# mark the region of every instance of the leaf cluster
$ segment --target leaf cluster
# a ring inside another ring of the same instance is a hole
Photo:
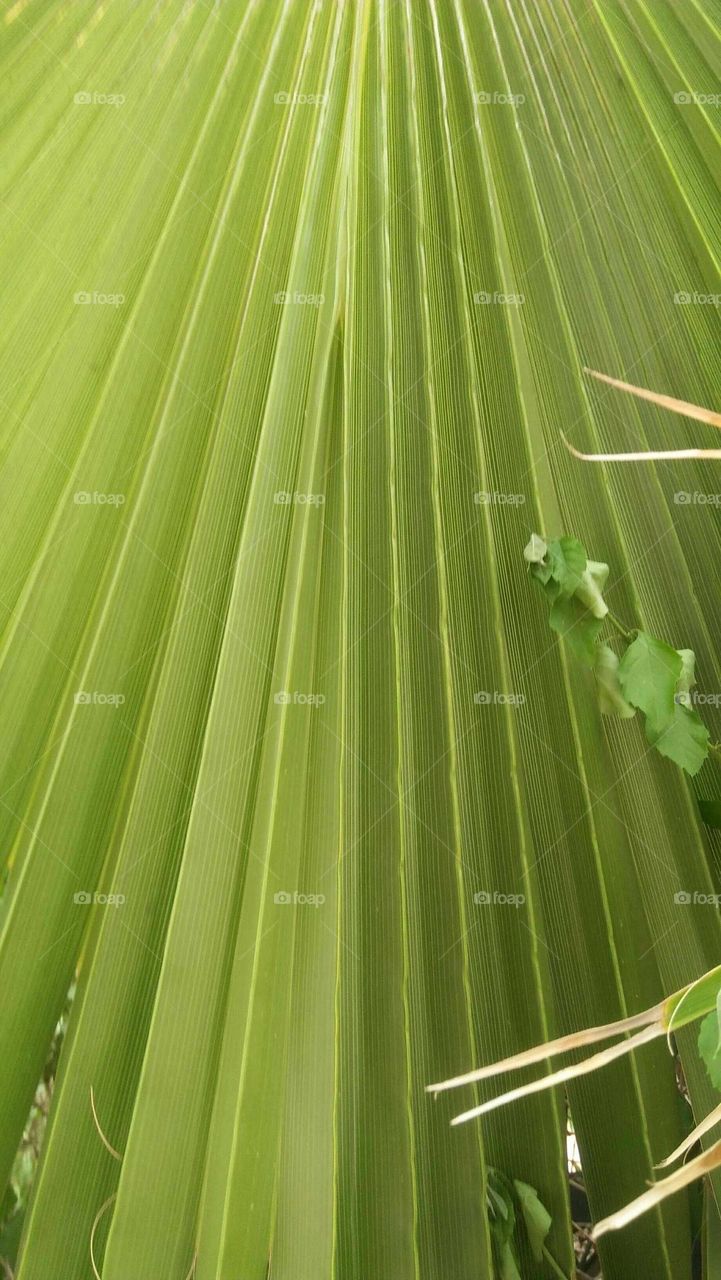
[[[545,1244],[552,1222],[551,1216],[540,1200],[536,1189],[522,1181],[509,1178],[495,1168],[489,1168],[486,1195],[488,1217],[500,1280],[520,1280],[516,1247],[519,1230],[524,1232],[534,1258],[538,1263],[550,1259]]]
[[[532,575],[549,600],[549,624],[569,645],[577,658],[595,673],[601,714],[631,719],[638,710],[643,716],[646,737],[651,746],[691,775],[696,774],[709,754],[709,733],[692,704],[690,691],[695,682],[695,655],[691,649],[677,649],[643,630],[629,631],[613,618],[602,595],[609,572],[608,564],[589,560],[583,544],[574,537],[565,536],[548,541],[534,533],[523,553]],[[620,656],[600,635],[607,620],[615,627],[625,648]]]

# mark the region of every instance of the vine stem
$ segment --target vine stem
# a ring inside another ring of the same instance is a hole
[[[618,617],[609,610],[606,616],[608,621],[614,626],[627,641],[631,641],[634,637],[634,632],[625,627]]]

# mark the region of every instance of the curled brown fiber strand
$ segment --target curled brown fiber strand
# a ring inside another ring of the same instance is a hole
[[[102,1277],[98,1269],[95,1257],[94,1247],[96,1230],[105,1212],[117,1197],[117,1193],[113,1193],[104,1203],[96,1215],[91,1231],[90,1240],[90,1255],[92,1268],[96,1280],[102,1280]],[[186,1280],[191,1280],[195,1274],[198,1256],[197,1249],[193,1256],[192,1262]]]
[[[100,1125],[95,1104],[93,1085],[90,1085],[90,1100],[92,1113],[95,1125],[99,1136],[103,1144],[112,1156],[118,1161],[122,1160],[122,1156],[110,1143],[106,1137]]]

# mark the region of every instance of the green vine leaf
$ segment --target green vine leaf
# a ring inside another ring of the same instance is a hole
[[[547,588],[549,599],[554,600],[558,594],[569,598],[580,586],[587,562],[585,549],[578,539],[570,537],[563,537],[547,542],[537,534],[533,534],[524,551],[524,557],[529,565],[532,574],[541,585]]]
[[[627,719],[632,718],[636,713],[635,708],[628,703],[623,695],[618,677],[619,659],[616,653],[606,644],[599,644],[596,650],[594,668],[594,674],[596,678],[599,704],[602,714]]]
[[[548,549],[546,541],[535,533],[532,533],[530,540],[524,549],[524,558],[530,566],[542,564],[546,557]]]
[[[552,604],[548,623],[562,638],[566,640],[577,658],[588,667],[594,666],[599,634],[604,621],[592,616],[576,597],[567,598],[559,594]]]
[[[645,632],[640,632],[629,646],[619,664],[619,681],[625,699],[644,713],[651,731],[658,736],[672,721],[674,714],[676,686],[682,674],[683,663],[680,654],[663,641]]]
[[[668,758],[692,776],[696,774],[702,766],[708,755],[709,745],[709,732],[697,712],[683,705],[675,704],[671,721],[657,734],[648,719],[646,723],[646,735],[649,742],[659,753]]]
[[[512,1249],[508,1242],[501,1247],[499,1256],[500,1266],[500,1280],[522,1280]]]
[[[587,563],[586,550],[577,538],[564,536],[549,543],[547,553],[552,579],[557,585],[562,596],[571,597],[580,587]]]
[[[602,562],[588,561],[582,575],[580,583],[576,591],[577,598],[587,607],[594,617],[601,619],[605,618],[609,611],[602,594],[609,572],[609,566]]]
[[[514,1180],[514,1186],[520,1206],[532,1253],[536,1261],[541,1262],[543,1258],[544,1244],[552,1223],[551,1216],[539,1199],[537,1191],[530,1185],[518,1180]]]
[[[487,1203],[491,1232],[500,1250],[513,1238],[516,1225],[516,1217],[511,1187],[503,1175],[493,1168],[489,1168],[487,1184]]]
[[[718,1011],[711,1011],[703,1020],[700,1027],[698,1041],[698,1047],[699,1053],[706,1066],[709,1077],[714,1087],[721,1092],[721,1056],[719,1038],[719,1016]]]
[[[664,641],[640,631],[620,661],[618,674],[622,692],[627,701],[641,710],[646,718],[646,738],[653,747],[691,775],[697,774],[708,754],[709,734],[698,714],[691,706],[690,689],[694,682],[695,655],[692,650],[675,650]]]

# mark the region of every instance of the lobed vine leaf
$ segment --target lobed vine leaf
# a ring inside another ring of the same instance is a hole
[[[639,632],[624,654],[619,665],[619,679],[623,695],[629,703],[643,712],[652,731],[658,735],[671,723],[674,714],[676,686],[682,673],[682,659],[679,653],[669,645],[645,632]]]
[[[649,742],[661,754],[671,760],[692,776],[697,773],[707,758],[709,747],[709,732],[697,712],[683,705],[676,703],[673,709],[671,720],[660,732],[656,732],[650,721],[646,720],[646,735]]]
[[[661,640],[645,632],[639,632],[620,661],[618,675],[623,694],[627,701],[641,710],[646,718],[646,738],[653,747],[691,775],[697,774],[708,754],[709,734],[699,715],[691,706],[690,690],[695,681],[695,655],[691,649],[676,650]]]

